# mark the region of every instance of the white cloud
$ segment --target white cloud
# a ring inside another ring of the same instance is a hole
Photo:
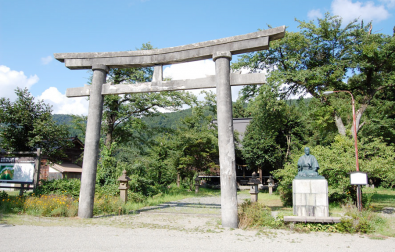
[[[350,0],[334,0],[331,5],[332,11],[334,15],[342,16],[344,22],[347,23],[357,18],[362,19],[366,21],[374,21],[378,22],[384,20],[388,18],[390,14],[386,9],[384,5],[376,6],[373,2],[369,1],[364,3],[358,1],[354,3]],[[393,0],[387,2],[393,3],[395,1]]]
[[[323,15],[320,9],[312,9],[314,10],[310,10],[307,15],[308,15],[308,18],[312,20],[313,19],[319,18],[323,18]]]
[[[163,74],[164,78],[171,78],[172,80],[193,79],[199,78],[203,78],[209,75],[215,75],[215,63],[211,60],[200,60],[202,61],[197,61],[185,63],[175,64],[169,66],[164,68]]]
[[[185,63],[175,64],[168,66],[164,68],[163,73],[164,78],[170,78],[173,80],[194,79],[199,78],[204,78],[210,75],[215,75],[215,65],[214,61],[210,60],[200,60],[202,61],[197,61]],[[205,95],[200,94],[203,89],[198,89],[196,90],[191,90],[187,91],[196,95],[200,101],[204,100]],[[238,94],[242,87],[237,87],[233,86],[232,89],[232,100],[236,101]],[[204,89],[205,90],[210,90],[216,92],[215,88],[210,89]],[[242,73],[249,72],[247,71],[242,71]]]
[[[39,96],[37,98],[53,106],[53,114],[65,114],[88,115],[88,107],[89,103],[86,97],[68,98],[63,94],[55,87],[51,87],[46,90]]]
[[[41,60],[42,64],[45,65],[49,64],[53,59],[52,56],[48,56],[46,57],[42,57]]]
[[[175,64],[165,67],[163,71],[163,78],[169,78],[173,80],[180,80],[189,79],[204,78],[210,75],[215,75],[215,63],[211,60],[203,60],[197,61],[192,62]],[[204,95],[199,94],[203,89],[198,89],[196,90],[187,91],[197,96],[199,101],[204,100]],[[207,90],[211,90],[215,92],[215,89],[204,89]]]
[[[39,81],[39,79],[37,75],[35,75],[28,77],[25,75],[23,71],[19,71],[12,70],[8,67],[3,65],[0,65],[0,83],[1,97],[9,98],[10,100],[14,100],[16,97],[14,90],[18,87],[23,89],[24,88],[28,88],[28,90],[31,86]]]

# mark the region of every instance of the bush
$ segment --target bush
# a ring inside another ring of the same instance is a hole
[[[353,207],[348,207],[347,211],[344,216],[341,220],[341,222],[336,225],[338,230],[341,232],[350,233],[369,233],[374,231],[374,227],[376,223],[383,223],[386,221],[380,217],[376,214],[370,211],[363,211],[359,212],[356,208],[352,206]]]
[[[23,205],[23,211],[28,214],[40,216],[45,216],[49,217],[51,216],[58,217],[62,216],[67,217],[72,217],[77,215],[78,205],[78,201],[71,197],[64,195],[47,195],[37,196],[33,196],[27,197]]]
[[[239,217],[239,228],[259,227],[263,227],[278,228],[283,226],[283,221],[279,219],[274,218],[271,214],[271,210],[267,207],[260,203],[253,203],[249,200],[247,200],[240,205],[238,217]]]
[[[122,214],[126,213],[125,204],[121,201],[119,197],[109,196],[105,195],[100,197],[95,197],[94,202],[93,214],[95,215],[112,214]]]
[[[49,195],[53,194],[62,195],[67,195],[75,197],[78,197],[80,192],[81,181],[78,179],[71,179],[63,178],[65,179],[49,180],[40,180],[40,185],[37,190],[36,194],[39,195]]]
[[[23,196],[9,196],[4,190],[0,195],[1,199],[0,200],[0,212],[5,213],[17,213],[22,212],[25,199],[25,197]]]
[[[3,190],[4,191],[0,192],[0,201],[4,199],[8,199],[8,193]]]

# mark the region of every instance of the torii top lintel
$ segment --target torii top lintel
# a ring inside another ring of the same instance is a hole
[[[160,49],[148,50],[113,52],[89,53],[55,53],[54,57],[61,62],[64,62],[66,67],[70,69],[91,69],[93,64],[100,64],[105,65],[111,68],[134,67],[144,67],[158,65],[162,65],[193,61],[205,59],[210,59],[214,53],[219,52],[229,51],[232,55],[262,50],[268,49],[270,41],[283,38],[285,33],[285,26],[282,26],[247,34],[219,39],[181,46]]]

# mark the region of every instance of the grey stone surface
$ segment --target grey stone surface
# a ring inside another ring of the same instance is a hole
[[[309,180],[305,179],[294,179],[292,187],[293,189],[293,209],[294,215],[300,216],[329,217],[328,191],[327,180],[323,179],[313,179]]]
[[[230,80],[230,59],[227,55],[226,57],[220,57],[215,59],[216,79],[217,109],[218,131],[218,142],[219,148],[220,170],[221,196],[222,221],[223,227],[238,228],[237,201],[236,167],[235,158],[235,153],[233,129],[232,102]]]
[[[141,93],[148,92],[175,91],[180,90],[200,89],[207,88],[216,88],[215,75],[209,76],[204,78],[181,80],[162,81],[161,77],[162,73],[160,72],[157,77],[154,73],[152,82],[129,84],[122,84],[112,85],[112,83],[104,84],[102,88],[102,95],[113,94]],[[261,73],[245,74],[238,74],[230,73],[230,86],[266,84],[266,74]],[[76,97],[89,96],[91,86],[84,86],[86,87],[68,88],[66,91],[66,97]],[[158,66],[158,70],[163,66]]]
[[[341,221],[341,217],[320,217],[302,216],[284,216],[284,221],[287,222],[309,222],[328,223],[338,223]]]
[[[264,30],[252,33],[214,40],[181,46],[160,49],[135,51],[92,53],[55,53],[54,56],[58,61],[65,62],[66,67],[73,69],[90,69],[93,64],[103,64],[109,67],[139,67],[159,65],[193,61],[212,58],[213,54],[218,52],[229,51],[232,55],[249,52],[267,49],[269,48],[269,41],[280,39],[284,37],[285,31],[285,26]]]
[[[83,167],[81,178],[81,188],[80,192],[78,216],[81,218],[91,218],[93,215],[93,210],[95,187],[96,176],[100,134],[103,104],[103,97],[101,93],[102,84],[105,83],[108,70],[107,66],[99,65],[95,65],[93,68],[93,74],[90,97],[89,104],[88,119],[87,124],[84,150]]]

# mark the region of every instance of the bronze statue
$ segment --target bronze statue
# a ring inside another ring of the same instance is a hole
[[[310,150],[308,146],[304,148],[305,155],[299,158],[297,166],[298,168],[298,175],[294,178],[313,179],[324,179],[324,177],[319,175],[318,172],[319,166],[317,160],[314,156],[310,154]]]

